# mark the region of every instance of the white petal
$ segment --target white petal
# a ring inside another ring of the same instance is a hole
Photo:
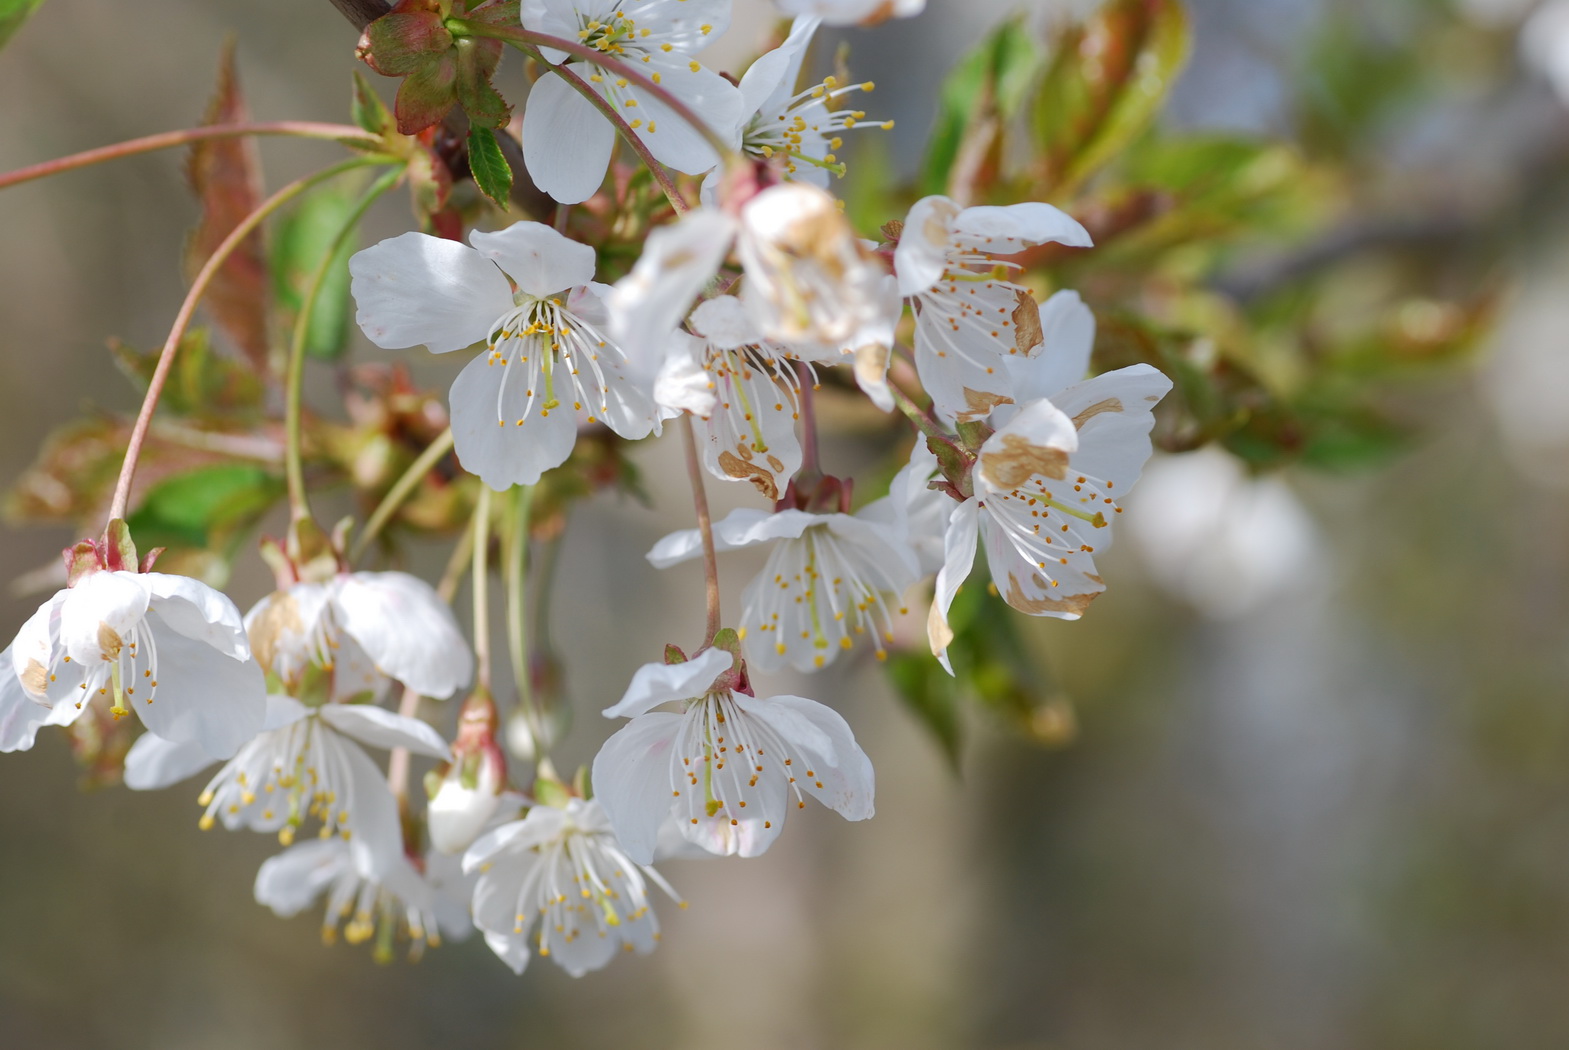
[[[731,653],[710,647],[687,662],[674,664],[650,663],[639,668],[620,701],[602,712],[607,717],[635,717],[662,703],[693,698],[703,695],[718,676],[733,665]]]
[[[547,843],[561,835],[565,824],[565,813],[551,806],[537,805],[530,808],[524,819],[508,822],[480,837],[465,853],[463,864],[465,872],[473,872],[505,852],[519,853]]]
[[[530,954],[526,938],[520,935],[513,935],[486,931],[483,935],[487,946],[517,975],[522,975],[530,958]]]
[[[677,52],[653,51],[648,62],[640,63],[642,71],[660,77],[660,85],[681,101],[709,128],[724,138],[743,118],[741,96],[736,86],[721,76],[702,67],[691,69],[691,59]],[[624,115],[635,115],[645,122],[635,132],[658,162],[688,174],[702,174],[718,164],[718,156],[703,136],[666,104],[633,86],[620,93],[637,102],[637,108],[624,110]]]
[[[616,283],[608,300],[612,338],[633,358],[657,359],[662,353],[665,341],[686,316],[693,299],[716,273],[733,240],[734,220],[720,211],[704,208],[689,213],[675,224],[656,228],[645,241],[643,253],[629,274]]]
[[[263,672],[255,662],[237,660],[168,627],[156,611],[148,617],[157,651],[159,682],[150,703],[139,697],[127,697],[128,705],[136,711],[149,731],[175,742],[194,742],[216,760],[228,759],[262,730],[267,711],[267,696]]]
[[[952,509],[944,541],[945,559],[937,577],[934,597],[928,619],[928,635],[930,646],[945,670],[954,674],[947,654],[947,648],[955,636],[947,620],[947,614],[959,587],[969,575],[973,566],[978,530],[978,503],[973,497]]]
[[[349,775],[351,851],[361,875],[378,878],[403,859],[403,837],[396,802],[387,783],[384,771],[356,745],[340,739],[341,755]]]
[[[167,787],[194,775],[216,761],[199,745],[191,741],[179,742],[170,741],[149,732],[139,737],[126,754],[123,779],[126,786],[134,790],[154,790]]]
[[[548,73],[533,84],[526,101],[522,126],[522,143],[525,165],[536,185],[560,203],[570,204],[584,202],[598,190],[609,164],[617,133],[601,113],[560,76]]]
[[[423,344],[436,354],[467,347],[486,338],[495,322],[512,306],[511,290],[503,274],[478,252],[461,243],[411,231],[362,250],[350,258],[351,291],[359,309],[355,319],[371,342],[384,349],[398,349]]]
[[[546,413],[536,405],[530,410],[523,376],[508,377],[506,372],[521,367],[517,364],[490,364],[487,355],[476,356],[462,371],[451,387],[450,400],[455,449],[462,466],[499,492],[516,485],[533,485],[544,472],[566,461],[576,441],[577,430],[572,411],[561,408]]]
[[[146,614],[150,594],[134,573],[98,571],[89,574],[65,593],[66,597],[61,607],[59,628],[61,643],[71,659],[91,665],[103,658],[105,636],[101,633],[106,629],[125,639]]]
[[[1051,397],[1071,385],[1082,381],[1087,373],[1096,330],[1095,316],[1073,290],[1063,290],[1056,293],[1040,306],[1041,344],[1030,356],[1008,356],[1006,363],[1015,385],[1012,396],[1019,405],[1031,400]]]
[[[739,84],[743,105],[742,125],[754,115],[771,116],[781,111],[794,94],[804,57],[812,36],[822,20],[818,17],[803,16],[795,19],[789,34],[780,46],[762,55],[748,67]]]
[[[378,669],[422,695],[443,699],[470,684],[473,662],[471,651],[449,607],[428,583],[410,574],[398,572],[359,572],[341,578],[332,600],[341,627],[359,643]]]
[[[1040,399],[1023,406],[1009,423],[992,434],[982,446],[973,474],[978,493],[982,490],[1003,493],[1019,488],[1029,477],[1036,475],[1060,479],[1065,475],[1070,457],[1080,446],[1078,433],[1071,419],[1050,400]]]
[[[249,659],[251,654],[242,618],[236,606],[227,596],[203,583],[184,576],[147,572],[139,577],[151,595],[150,606],[167,626],[192,639],[207,644],[237,660]]]
[[[254,885],[254,895],[257,902],[269,908],[280,917],[289,918],[309,907],[330,885],[341,879],[355,879],[356,875],[350,849],[340,838],[301,842],[264,861],[257,873]]]
[[[1084,227],[1070,216],[1051,205],[1040,202],[1026,202],[1007,206],[980,206],[963,209],[952,222],[956,243],[995,255],[1013,254],[1027,246],[1049,242],[1055,242],[1074,247],[1091,247],[1093,242]]]
[[[0,655],[0,753],[29,749],[33,746],[38,728],[50,723],[51,719],[60,720],[79,713],[73,702],[63,700],[50,707],[30,696],[13,670],[14,644]]]
[[[689,323],[694,331],[706,338],[708,342],[721,349],[733,349],[763,341],[761,333],[752,322],[739,298],[732,295],[722,295],[702,302],[691,313]]]
[[[474,248],[497,264],[526,294],[543,298],[586,284],[593,279],[596,262],[594,248],[564,236],[551,227],[537,222],[523,221],[497,232],[472,231],[469,239]]]
[[[1079,448],[1073,458],[1073,468],[1112,483],[1119,494],[1132,488],[1151,453],[1149,434],[1154,422],[1152,408],[1172,387],[1170,379],[1148,364],[1139,364],[1103,374],[1064,390],[1051,399],[1064,413],[1076,421]]]
[[[907,214],[899,242],[894,251],[894,267],[901,295],[913,296],[934,286],[947,268],[947,257],[951,241],[950,226],[960,210],[955,203],[945,196],[929,196],[916,202]]]
[[[375,706],[363,704],[327,704],[318,709],[321,718],[340,732],[375,747],[387,749],[402,747],[414,753],[440,759],[450,758],[450,748],[438,732],[422,720],[397,714]]]
[[[696,356],[704,347],[704,342],[678,330],[672,334],[669,346],[654,385],[654,400],[661,409],[674,415],[684,411],[703,417],[709,416],[714,409],[716,401],[711,378]]]
[[[661,829],[672,807],[672,751],[684,715],[665,712],[649,712],[634,718],[605,742],[593,761],[592,774],[596,800],[601,804],[628,856],[639,864],[653,863]]]
[[[733,550],[774,539],[798,536],[816,520],[816,516],[795,510],[775,512],[751,508],[738,508],[712,526],[716,550]],[[702,555],[701,534],[695,529],[677,531],[662,538],[646,555],[649,562],[657,568],[665,568]]]
[[[847,819],[856,821],[870,818],[874,812],[874,778],[872,765],[857,743],[848,724],[837,712],[813,700],[792,696],[778,696],[759,701],[736,695],[735,702],[755,717],[770,724],[793,748],[795,761],[806,765],[796,774],[798,786]]]

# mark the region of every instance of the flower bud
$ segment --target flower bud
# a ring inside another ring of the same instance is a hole
[[[461,714],[458,735],[453,747],[453,760],[427,778],[428,807],[427,822],[431,844],[437,851],[448,854],[462,853],[476,839],[494,813],[506,781],[506,763],[495,737],[498,719],[493,701],[487,695],[477,694],[466,700]]]

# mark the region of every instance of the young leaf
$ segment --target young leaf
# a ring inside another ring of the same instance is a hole
[[[256,465],[230,464],[200,468],[164,479],[149,489],[127,523],[145,545],[163,544],[198,548],[218,547],[263,514],[283,492],[282,480],[275,474]]]
[[[0,47],[3,47],[21,26],[41,4],[43,0],[0,0]]]
[[[485,127],[473,126],[467,138],[470,167],[476,184],[481,191],[500,208],[506,211],[513,178],[513,174],[496,139],[497,132]]]
[[[261,201],[263,193],[260,166],[254,141],[244,137],[207,139],[193,144],[188,154],[187,176],[202,205],[202,216],[187,245],[185,263],[188,276],[193,277],[218,246]],[[204,304],[219,328],[238,345],[254,368],[261,370],[267,366],[269,343],[267,329],[266,258],[259,230],[248,236],[223,264],[208,289]],[[234,43],[228,41],[221,55],[217,90],[204,117],[204,124],[234,123],[250,120],[234,66]]]
[[[959,60],[942,85],[939,106],[921,176],[922,195],[947,193],[962,157],[970,160],[970,167],[978,166],[981,154],[1000,153],[1003,123],[1016,114],[1043,58],[1020,17],[1003,22],[987,39]]]
[[[356,205],[353,194],[337,189],[324,189],[306,196],[279,226],[272,255],[273,289],[291,327],[298,314],[321,260]],[[356,247],[353,236],[343,240],[329,266],[316,300],[306,338],[306,352],[314,357],[331,360],[340,357],[347,345],[351,307],[348,261]]]
[[[355,124],[374,135],[385,137],[395,129],[395,122],[391,113],[360,73],[356,70],[353,75],[353,92],[351,102],[351,115]]]
[[[1185,9],[1178,0],[1109,0],[1083,24],[1068,31],[1061,40],[1036,98],[1034,121],[1045,187],[1054,196],[1063,196],[1121,152],[1151,125],[1187,56],[1191,33]]]

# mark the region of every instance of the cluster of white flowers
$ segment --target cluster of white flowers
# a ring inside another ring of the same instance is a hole
[[[255,896],[285,916],[326,895],[325,936],[423,946],[479,928],[495,953],[519,972],[534,951],[581,975],[623,951],[650,951],[659,935],[649,885],[677,897],[651,864],[673,851],[759,856],[810,795],[852,822],[873,816],[874,770],[843,717],[815,699],[754,694],[751,671],[815,670],[858,648],[886,657],[898,618],[929,599],[930,649],[947,669],[948,610],[981,544],[996,592],[1023,614],[1076,620],[1105,586],[1094,564],[1149,453],[1152,410],[1171,383],[1147,364],[1087,378],[1095,318],[1071,290],[1040,303],[1012,275],[1011,256],[1046,242],[1087,248],[1091,238],[1073,218],[1043,202],[966,208],[940,195],[921,200],[874,245],[857,238],[827,188],[841,132],[863,118],[836,99],[871,85],[796,87],[805,48],[818,24],[868,22],[919,10],[919,2],[780,2],[801,17],[781,48],[760,58],[737,86],[689,57],[728,24],[730,0],[524,0],[523,25],[592,47],[602,60],[544,52],[617,108],[657,161],[706,180],[701,205],[648,235],[642,257],[614,287],[595,283],[596,250],[534,221],[456,241],[410,232],[356,253],[350,265],[360,327],[376,346],[447,352],[484,344],[451,386],[452,433],[460,463],[496,491],[533,484],[569,459],[581,427],[598,424],[636,440],[685,415],[697,420],[701,463],[717,480],[750,482],[768,504],[661,540],[647,556],[656,567],[771,542],[766,569],[747,586],[736,627],[639,669],[607,717],[628,719],[593,760],[592,794],[543,773],[529,796],[509,793],[484,680],[451,745],[421,719],[381,708],[395,682],[404,697],[450,698],[470,686],[475,658],[452,614],[430,586],[409,575],[289,566],[293,576],[245,615],[207,586],[98,558],[25,624],[9,650],[14,674],[0,674],[0,750],[31,747],[39,726],[68,724],[101,697],[117,716],[134,709],[147,728],[126,759],[130,787],[162,788],[223,762],[200,793],[201,825],[275,832],[286,849],[261,867]],[[843,366],[878,409],[902,408],[921,431],[889,494],[851,513],[848,482],[818,471],[808,400],[824,372]],[[545,74],[532,89],[522,123],[525,157],[536,182],[565,205],[589,199],[603,182],[616,131],[563,77]],[[444,760],[421,842],[417,819],[365,746]],[[726,172],[712,143],[668,102],[673,97],[734,145],[737,166]],[[629,83],[622,66],[644,71],[670,98]],[[931,409],[904,388],[916,376]]]

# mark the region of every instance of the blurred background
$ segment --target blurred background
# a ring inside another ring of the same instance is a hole
[[[1292,404],[1209,411],[1191,376],[1152,465],[1102,566],[1111,588],[1081,623],[1013,619],[1026,655],[1007,672],[1028,711],[972,702],[935,719],[913,713],[871,661],[840,662],[818,677],[760,683],[829,701],[846,715],[878,770],[877,818],[860,826],[808,807],[764,858],[663,865],[692,906],[666,909],[662,948],[577,981],[540,959],[519,980],[476,941],[442,946],[415,965],[378,966],[359,948],[321,946],[316,912],[281,922],[251,899],[255,867],[277,849],[268,836],[197,831],[196,782],[155,794],[83,789],[63,733],[0,761],[0,1045],[8,1048],[639,1047],[919,1050],[1533,1050],[1569,1046],[1569,302],[1569,5],[1559,0],[1190,0],[1192,52],[1157,121],[1165,141],[1242,144],[1199,161],[1271,186],[1268,199],[1226,185],[1199,221],[1119,240],[1128,194],[1063,189],[1103,246],[1055,274],[1098,308],[1105,364],[1119,364],[1132,302],[1201,377],[1245,341],[1260,386]],[[21,479],[46,433],[84,414],[133,412],[138,398],[104,349],[107,338],[158,346],[183,294],[180,253],[196,210],[173,152],[30,183],[0,196],[0,483]],[[257,119],[345,120],[355,32],[324,0],[255,4],[48,2],[0,56],[0,170],[199,120],[225,37],[237,35],[239,76]],[[595,714],[702,603],[695,566],[655,573],[641,555],[663,533],[688,524],[678,445],[668,439],[634,448],[652,506],[608,492],[574,508],[565,535],[553,626],[577,723],[557,763],[586,762],[611,727]],[[992,28],[1018,13],[1035,40],[1094,10],[1095,3],[932,0],[921,18],[843,33],[854,72],[879,84],[864,106],[896,130],[850,155],[852,214],[886,181],[919,178],[946,70]],[[16,578],[47,564],[80,530],[43,524],[35,502],[12,498],[0,576]],[[768,30],[767,5],[740,0],[735,28],[706,60],[739,69]],[[271,187],[338,156],[331,145],[269,141],[260,148]],[[849,419],[829,470],[876,470],[887,443]],[[247,545],[227,587],[243,609],[269,589],[269,575]],[[736,554],[722,564],[729,609],[761,561]],[[389,200],[374,215],[369,238],[408,229],[406,203]],[[444,391],[451,369],[409,352],[417,381]],[[757,503],[749,489],[710,484],[717,511]],[[0,624],[20,624],[39,598],[7,596]],[[324,379],[311,401],[330,412],[334,392]]]

